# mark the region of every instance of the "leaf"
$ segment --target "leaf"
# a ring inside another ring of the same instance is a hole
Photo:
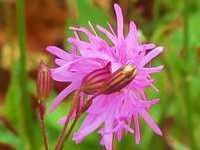
[[[13,134],[4,127],[3,124],[0,123],[0,136],[1,134],[0,139],[0,141],[6,144],[10,145],[15,148],[18,149],[19,149],[20,145],[21,145],[21,141],[20,140],[17,136]]]
[[[5,105],[3,106],[4,108],[4,112],[6,115],[11,121],[12,122],[16,124],[16,126],[18,126],[17,117],[18,119],[18,114],[19,110],[18,110],[19,108],[17,107],[21,96],[20,94],[20,90],[19,75],[20,77],[19,70],[19,62],[15,62],[14,64],[13,62],[13,66],[11,72],[12,75],[9,87],[7,93],[6,92]]]

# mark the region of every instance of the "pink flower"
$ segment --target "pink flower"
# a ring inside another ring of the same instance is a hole
[[[87,115],[78,132],[75,133],[73,139],[78,143],[82,141],[86,136],[97,129],[98,129],[101,136],[101,144],[105,146],[107,150],[112,150],[112,141],[114,135],[120,141],[125,132],[129,132],[135,134],[135,138],[137,145],[140,141],[140,132],[139,117],[142,117],[152,130],[159,135],[163,135],[161,131],[149,114],[148,111],[151,107],[159,102],[159,99],[148,100],[143,89],[151,87],[157,91],[157,90],[153,85],[154,80],[151,78],[151,74],[162,71],[163,66],[151,67],[147,67],[148,63],[163,51],[163,47],[157,47],[153,44],[141,44],[138,37],[138,32],[133,21],[130,22],[129,31],[127,35],[124,35],[123,24],[123,18],[121,9],[116,3],[114,6],[117,20],[117,33],[114,32],[110,24],[109,25],[109,31],[101,26],[97,25],[98,30],[107,36],[110,42],[107,41],[98,36],[91,24],[90,25],[92,32],[85,28],[81,27],[78,28],[72,27],[75,36],[68,39],[69,43],[71,43],[73,47],[71,53],[66,52],[54,46],[50,46],[46,49],[51,53],[56,56],[55,63],[59,66],[56,68],[51,70],[51,75],[54,80],[64,82],[70,82],[72,83],[60,93],[55,100],[50,111],[54,111],[64,98],[74,91],[80,88],[84,82],[86,77],[92,75],[95,71],[105,67],[110,62],[110,74],[114,73],[120,68],[127,69],[127,65],[134,66],[137,72],[130,82],[129,82],[117,91],[107,94],[103,93],[96,96],[89,108],[87,110]],[[93,93],[87,93],[81,92],[81,103],[84,104],[83,95],[87,95],[91,97]],[[88,39],[86,41],[79,38],[78,33],[82,33],[86,35]],[[60,121],[64,123],[65,118]]]

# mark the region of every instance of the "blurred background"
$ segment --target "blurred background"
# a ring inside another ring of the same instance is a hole
[[[42,58],[49,66],[53,66],[53,59],[45,50],[46,46],[51,45],[56,45],[62,48],[68,49],[70,48],[65,39],[72,34],[68,27],[71,26],[83,26],[88,27],[88,19],[93,25],[98,24],[106,26],[108,21],[115,27],[115,18],[113,10],[113,4],[118,2],[121,6],[124,14],[126,30],[128,29],[129,20],[134,20],[140,30],[142,42],[152,42],[165,48],[164,53],[151,64],[164,64],[165,68],[161,73],[154,75],[156,87],[161,90],[158,94],[148,88],[147,92],[149,98],[160,97],[160,104],[152,108],[150,113],[162,129],[164,133],[162,137],[155,135],[151,129],[141,120],[142,131],[142,139],[140,145],[136,145],[133,135],[127,134],[120,143],[114,142],[114,150],[129,150],[133,149],[144,150],[152,149],[181,150],[193,150],[200,149],[199,137],[200,133],[200,45],[200,0],[95,0],[16,0],[0,0],[0,150],[11,150],[15,149],[26,150],[32,149],[37,150],[43,149],[42,141],[38,116],[35,81],[39,62]],[[52,149],[61,128],[61,126],[57,123],[58,119],[68,112],[69,105],[70,100],[58,108],[56,112],[47,114],[46,122],[47,126],[47,132],[51,149]],[[105,149],[99,145],[100,136],[96,133],[92,133],[82,143],[77,145],[71,139],[67,141],[65,149],[72,150],[100,150]],[[50,97],[47,101],[47,109],[58,92],[66,86],[61,83],[54,83],[54,89]],[[79,122],[78,128],[84,116]]]

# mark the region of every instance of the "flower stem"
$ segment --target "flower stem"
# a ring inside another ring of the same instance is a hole
[[[62,148],[64,138],[66,130],[67,130],[67,127],[69,123],[70,119],[72,115],[75,110],[76,110],[76,112],[79,107],[80,99],[79,100],[80,90],[77,90],[74,94],[72,105],[70,109],[69,113],[65,121],[64,126],[58,138],[55,148],[55,150],[61,150]]]
[[[72,114],[70,111],[69,113],[64,124],[64,126],[58,138],[55,148],[55,150],[61,150],[61,146],[64,136],[65,133],[69,122],[70,118]]]
[[[69,129],[69,130],[64,137],[64,138],[61,144],[61,150],[63,148],[64,144],[68,138],[76,124],[80,116],[80,115],[77,114],[74,120]],[[78,113],[78,112],[77,111],[77,113]]]
[[[44,104],[41,102],[39,102],[39,114],[41,127],[43,140],[44,144],[45,150],[48,150],[49,149],[48,145],[48,141],[46,132],[45,119],[45,104]]]
[[[76,124],[81,114],[85,112],[89,107],[92,103],[93,100],[97,95],[92,96],[80,110],[80,103],[79,98],[80,90],[77,90],[74,95],[74,99],[73,97],[74,102],[73,103],[70,111],[64,124],[64,126],[58,139],[57,143],[55,147],[55,150],[61,150],[64,146],[64,144],[68,138]],[[72,115],[72,114],[74,111],[74,110],[76,111],[76,115],[74,120],[71,125],[68,132],[65,134],[69,120]]]
[[[183,84],[182,82],[184,88],[183,93],[185,101],[185,105],[187,110],[187,121],[189,133],[191,148],[192,149],[197,149],[196,142],[195,144],[194,129],[193,120],[192,105],[191,98],[188,93],[189,90],[188,87],[189,86],[187,81],[188,71],[186,74],[186,78],[184,78]],[[188,0],[185,0],[184,3],[183,21],[184,21],[183,44],[183,45],[185,52],[186,62],[187,60],[189,64],[189,61],[189,44],[189,21],[188,4]]]
[[[34,130],[34,128],[32,128],[33,122],[33,114],[31,106],[30,101],[28,94],[27,85],[27,81],[28,77],[26,67],[26,48],[25,25],[24,6],[24,0],[17,0],[16,10],[17,12],[17,25],[19,42],[20,56],[20,80],[21,86],[20,84],[21,90],[21,99],[19,103],[20,116],[21,126],[21,135],[25,145],[25,149],[36,149],[36,141],[35,137],[32,133]]]
[[[67,140],[74,128],[76,124],[82,113],[84,113],[89,107],[92,103],[93,99],[98,95],[94,95],[94,97],[93,95],[79,111],[79,107],[78,109],[77,107],[76,116],[68,131],[64,137],[64,138],[61,145],[61,150],[63,148],[64,144]]]
[[[188,14],[188,10],[187,6],[188,8],[187,2],[188,4],[187,0],[185,0],[185,5],[183,13],[183,23],[184,21],[183,27],[183,31],[184,29],[183,34],[184,34],[183,37],[183,47],[185,51],[185,56],[188,57],[189,55],[188,56],[189,52],[188,54],[189,48],[189,34],[188,36],[189,32],[188,34],[189,30],[189,20],[188,16],[189,18]]]

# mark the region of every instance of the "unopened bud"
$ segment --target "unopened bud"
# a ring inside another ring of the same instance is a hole
[[[136,69],[133,65],[129,64],[122,67],[113,73],[111,73],[111,63],[109,62],[104,68],[96,70],[88,74],[84,79],[82,83],[81,90],[85,93],[90,95],[99,94],[108,94],[113,93],[119,91],[126,86],[135,78],[136,74]]]
[[[50,71],[47,65],[42,61],[41,61],[38,69],[37,80],[37,93],[38,99],[39,101],[43,101],[47,98],[48,98],[49,95],[51,90],[51,80]]]
[[[105,86],[106,81],[110,78],[111,74],[111,64],[110,62],[103,68],[95,70],[90,73],[84,78],[82,83],[81,90],[85,93],[90,95],[90,94],[94,95],[93,94],[101,93],[102,88]]]
[[[137,72],[135,67],[133,65],[129,64],[127,65],[126,65],[118,69],[116,72],[112,73],[111,77],[107,80],[106,85],[104,88],[103,94],[108,94],[119,91],[130,83],[135,77]]]

